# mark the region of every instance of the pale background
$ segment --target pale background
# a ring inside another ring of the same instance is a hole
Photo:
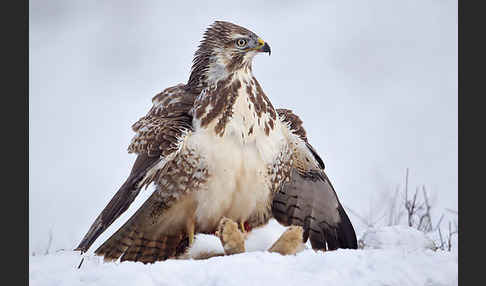
[[[324,158],[327,171],[344,206],[362,214],[380,208],[380,197],[403,185],[405,169],[410,168],[410,188],[425,184],[432,197],[436,214],[444,213],[446,208],[457,210],[458,195],[457,74],[457,1],[426,0],[400,1],[227,1],[208,2],[202,1],[32,1],[30,5],[29,98],[29,252],[45,252],[51,234],[50,251],[74,248],[102,209],[127,176],[136,155],[125,152],[133,134],[129,126],[150,109],[152,96],[168,87],[187,80],[193,54],[204,31],[214,20],[227,20],[243,26],[255,32],[271,45],[272,56],[256,56],[253,67],[254,73],[275,107],[292,108],[304,121],[310,141]],[[117,228],[149,193],[149,188],[124,216],[97,241],[92,249]],[[349,214],[359,233],[359,221]]]

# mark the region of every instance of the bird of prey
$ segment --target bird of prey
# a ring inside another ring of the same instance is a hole
[[[136,133],[128,148],[128,152],[137,154],[137,158],[127,179],[94,222],[76,249],[85,253],[99,235],[128,208],[143,187],[153,183],[156,188],[151,195],[126,223],[94,252],[108,260],[135,261],[150,263],[180,256],[192,244],[195,233],[214,234],[221,219],[228,218],[247,228],[263,225],[272,217],[285,226],[294,225],[303,227],[303,241],[310,239],[312,248],[322,250],[342,248],[357,248],[355,232],[324,170],[324,163],[316,151],[309,143],[300,118],[289,109],[275,109],[252,72],[252,59],[259,53],[271,53],[270,46],[252,31],[229,22],[216,21],[206,30],[195,54],[188,81],[166,89],[152,98],[153,105],[146,116],[139,119],[132,127]]]

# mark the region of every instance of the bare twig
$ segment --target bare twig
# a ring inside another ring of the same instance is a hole
[[[373,225],[366,219],[350,208],[348,207],[344,207],[348,210],[353,214],[359,219],[368,227],[372,227]]]
[[[448,251],[451,251],[452,247],[452,237],[453,235],[458,233],[457,227],[453,232],[451,226],[451,222],[449,221],[448,227],[449,227],[448,244]]]
[[[44,254],[46,255],[48,254],[51,247],[52,242],[53,238],[52,229],[50,229],[49,232],[49,237],[46,249]]]
[[[84,257],[83,256],[77,268],[78,269],[80,269],[81,266],[84,261]]]
[[[436,227],[433,229],[437,229],[440,228],[441,223],[444,217],[444,214],[442,214],[437,224],[436,223]]]
[[[410,169],[406,168],[405,186],[405,201],[408,201],[408,180],[409,170]]]
[[[409,227],[413,227],[413,217],[416,213],[417,209],[417,199],[418,189],[417,189],[413,197],[413,199],[412,201],[406,200],[405,205],[405,207],[408,213],[408,223]]]
[[[420,217],[419,226],[418,224],[418,229],[424,232],[429,232],[433,230],[432,223],[431,215],[430,214],[431,206],[430,206],[425,186],[422,186],[423,195],[424,199],[424,204],[423,202],[424,208],[425,206],[424,212]]]
[[[457,211],[447,208],[444,209],[454,214],[458,215],[458,211]]]
[[[444,243],[440,228],[438,228],[439,237],[440,241],[440,247],[439,245],[438,249],[444,250]]]

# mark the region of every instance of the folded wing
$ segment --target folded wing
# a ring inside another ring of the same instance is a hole
[[[139,193],[143,184],[142,181],[151,170],[172,154],[177,151],[178,141],[184,132],[191,129],[192,125],[192,117],[188,114],[192,106],[196,95],[187,92],[183,85],[182,84],[169,88],[158,94],[152,99],[153,105],[147,115],[139,119],[132,127],[136,133],[128,149],[129,152],[138,154],[137,158],[127,179],[103,210],[95,220],[84,237],[75,250],[86,252],[94,242],[120,215],[126,211]]]
[[[293,167],[289,182],[284,183],[274,197],[272,205],[273,216],[283,225],[301,225],[304,229],[304,241],[310,240],[313,249],[332,250],[339,248],[357,248],[357,241],[354,229],[334,190],[333,186],[324,171],[324,164],[317,152],[307,141],[306,134],[300,119],[288,109],[277,109],[279,116],[288,124],[293,134],[294,145],[293,156]]]

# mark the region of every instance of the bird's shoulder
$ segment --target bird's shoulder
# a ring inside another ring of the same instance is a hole
[[[157,94],[152,99],[152,106],[146,115],[142,117],[132,125],[132,130],[136,133],[131,142],[128,148],[129,153],[144,154],[151,156],[166,156],[174,151],[177,147],[179,139],[184,133],[192,129],[192,117],[190,111],[198,94],[191,93],[184,84],[179,84],[168,88]]]
[[[303,126],[303,122],[298,115],[293,112],[292,110],[283,108],[280,108],[276,109],[278,115],[282,122],[286,123],[289,127],[292,132],[305,142],[307,142],[306,131]]]
[[[294,134],[298,141],[302,141],[298,145],[302,147],[298,149],[294,152],[301,156],[293,156],[296,157],[302,157],[304,160],[302,164],[305,165],[312,165],[317,164],[318,169],[325,170],[325,165],[322,159],[313,146],[308,142],[307,133],[304,127],[303,122],[298,115],[291,110],[283,108],[280,108],[276,110],[279,117],[282,122],[287,125],[290,131]]]

